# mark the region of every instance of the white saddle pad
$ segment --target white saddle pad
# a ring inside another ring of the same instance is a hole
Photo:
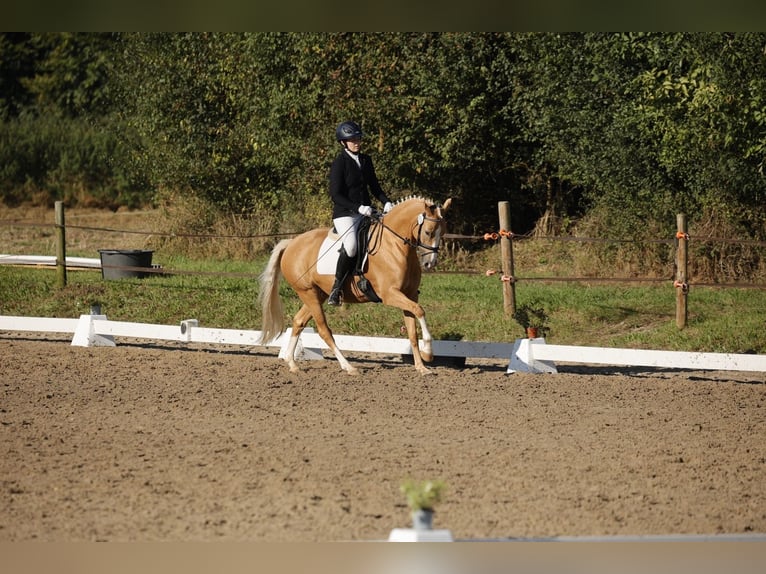
[[[335,273],[339,256],[339,251],[342,246],[339,235],[335,234],[330,231],[320,247],[316,264],[317,273],[324,275],[334,275]]]
[[[337,267],[337,263],[339,256],[339,252],[342,246],[342,243],[339,235],[330,230],[328,234],[319,248],[318,257],[316,264],[317,273],[323,275],[334,275]],[[368,262],[365,254],[364,266]]]

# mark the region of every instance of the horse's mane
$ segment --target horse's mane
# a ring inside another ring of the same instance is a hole
[[[436,201],[431,198],[426,198],[419,195],[410,195],[396,201],[393,205],[398,205],[406,202],[412,200],[418,200],[426,202],[429,205],[440,205]]]

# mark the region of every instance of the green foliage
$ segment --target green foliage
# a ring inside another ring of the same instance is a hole
[[[405,495],[409,507],[411,511],[422,510],[433,510],[435,506],[441,501],[446,485],[442,480],[432,480],[418,481],[411,479],[406,479],[400,486],[401,493]]]
[[[120,90],[126,97],[126,107],[120,111],[125,123],[135,130],[141,143],[135,154],[136,168],[144,172],[154,188],[163,192],[189,191],[217,208],[233,213],[251,212],[257,203],[276,204],[283,175],[267,151],[260,148],[261,135],[251,129],[251,99],[254,95],[247,85],[258,82],[257,70],[253,69],[247,38],[241,35],[223,34],[135,34],[124,39],[123,64],[125,73],[120,76]],[[257,198],[254,189],[271,189],[271,199]]]
[[[527,139],[540,142],[537,165],[555,165],[555,176],[583,187],[589,203],[600,207],[614,225],[627,233],[639,233],[646,221],[657,221],[677,211],[697,212],[717,196],[734,194],[739,205],[748,205],[749,216],[763,223],[763,158],[741,149],[756,150],[763,141],[762,118],[762,80],[766,59],[763,53],[764,36],[720,34],[568,34],[528,36],[524,56],[539,67],[539,72],[532,72],[529,89],[519,95],[518,102],[531,122]]]
[[[113,78],[114,34],[59,33],[36,34],[0,34],[0,117],[3,121],[0,131],[0,199],[9,204],[31,201],[48,204],[60,199],[69,203],[115,207],[145,205],[150,198],[146,191],[146,181],[130,168],[129,159],[134,152],[135,139],[121,128],[116,116],[111,115]]]
[[[135,207],[146,204],[150,198],[142,191],[142,182],[135,179],[136,175],[123,161],[131,153],[130,142],[98,125],[82,122],[68,117],[24,115],[7,121],[0,132],[0,195],[8,205],[12,205],[32,200],[42,204],[51,204],[56,200],[64,200],[69,205],[98,206],[116,208],[120,206]]]
[[[333,127],[346,118],[361,122],[382,183],[394,198],[413,192],[456,201],[451,218],[452,232],[481,233],[495,229],[497,200],[513,203],[513,231],[553,233],[593,225],[608,225],[624,236],[646,237],[678,212],[734,227],[753,239],[763,239],[766,228],[766,135],[766,35],[762,33],[168,33],[158,34],[0,33],[0,120],[2,124],[0,191],[5,201],[18,201],[38,192],[74,199],[92,193],[96,202],[132,204],[192,195],[218,212],[235,215],[266,215],[304,229],[328,221],[327,172],[337,148]]]
[[[29,36],[29,46],[37,59],[31,74],[18,78],[35,103],[35,109],[38,113],[60,115],[68,117],[86,117],[91,114],[102,114],[109,109],[111,89],[110,80],[112,73],[113,34],[105,33],[35,33]]]
[[[9,118],[17,116],[20,112],[33,104],[33,95],[22,85],[23,79],[34,73],[35,61],[36,57],[30,41],[30,33],[2,33],[0,37],[0,121],[5,121]]]

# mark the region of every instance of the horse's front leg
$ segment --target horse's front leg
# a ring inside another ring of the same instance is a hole
[[[384,304],[402,309],[404,316],[404,320],[413,355],[414,363],[417,370],[423,374],[428,374],[432,372],[424,365],[423,361],[433,361],[432,338],[426,322],[425,312],[422,306],[397,289],[391,289],[382,296]],[[421,348],[419,345],[417,328],[419,322],[423,344]]]
[[[432,337],[426,323],[425,314],[419,318],[419,321],[422,335],[423,345],[420,349],[420,353],[424,361],[430,362],[433,360]]]
[[[421,353],[419,346],[418,339],[417,324],[415,316],[408,311],[404,311],[404,321],[412,351],[415,368],[422,374],[431,374],[432,372],[424,363],[424,359],[430,361],[431,357]],[[426,347],[426,342],[424,338],[424,347]],[[430,351],[430,341],[428,347]]]
[[[432,361],[434,357],[431,345],[431,334],[428,330],[428,325],[426,325],[425,317],[418,318],[423,335],[423,343],[422,348],[419,344],[416,317],[408,311],[404,311],[404,325],[407,329],[407,338],[409,339],[412,350],[412,357],[415,362],[415,367],[420,373],[427,375],[431,373],[431,370],[423,364],[423,361]]]

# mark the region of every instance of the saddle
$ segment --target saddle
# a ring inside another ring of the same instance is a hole
[[[380,303],[382,301],[375,291],[364,274],[368,264],[368,257],[369,253],[368,249],[370,241],[370,230],[371,220],[366,218],[360,223],[357,233],[357,243],[358,247],[353,270],[352,275],[358,278],[356,282],[356,286],[365,296],[371,302]],[[324,242],[331,241],[333,245],[337,245],[339,238],[337,231],[333,226]],[[327,254],[327,252],[324,248],[320,250],[320,258],[322,257],[322,253]],[[334,273],[334,266],[333,269],[331,273]],[[335,264],[335,260],[331,263]]]
[[[357,285],[359,289],[367,298],[370,302],[379,303],[382,301],[374,290],[372,286],[364,275],[364,269],[367,263],[369,252],[368,250],[370,238],[370,230],[371,220],[366,217],[361,223],[358,230],[358,246],[355,267],[353,272],[354,276],[358,276]]]

